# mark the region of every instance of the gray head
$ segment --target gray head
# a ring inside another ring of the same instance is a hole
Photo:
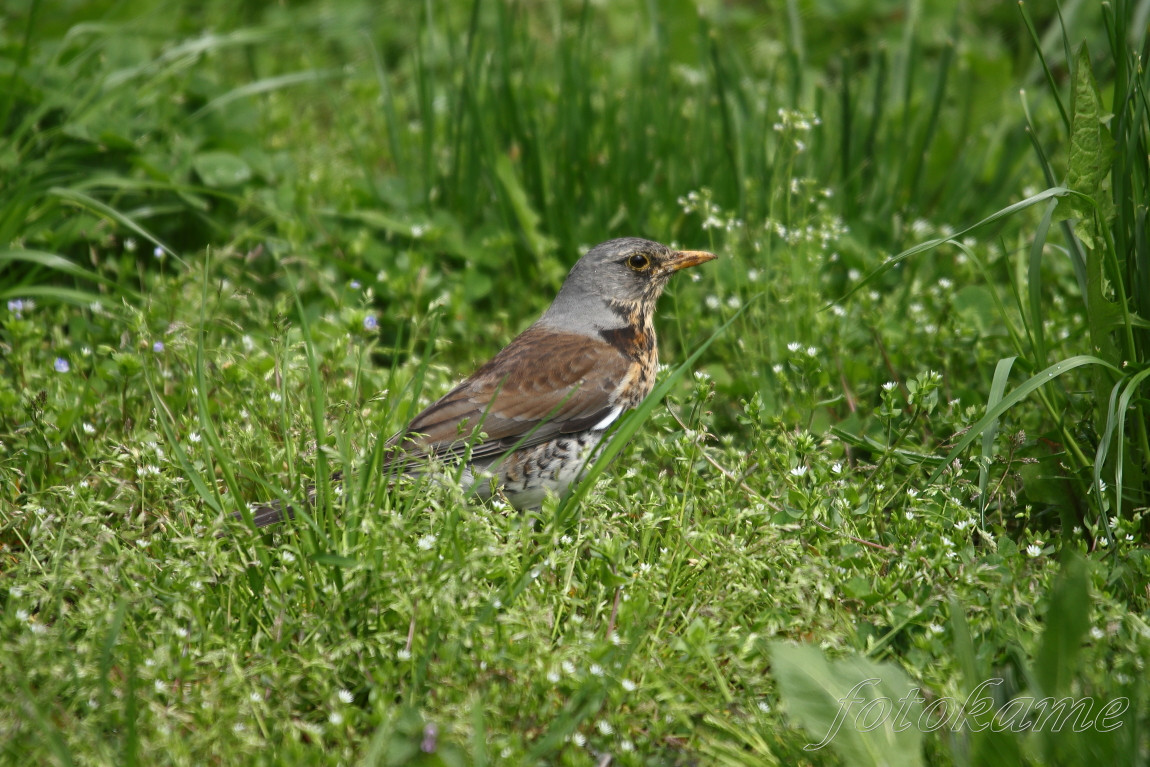
[[[538,323],[561,329],[592,334],[604,328],[618,327],[626,323],[625,318],[637,312],[649,316],[669,279],[676,271],[715,259],[715,255],[702,251],[676,251],[660,243],[639,238],[622,238],[604,242],[591,249],[573,266],[558,295]]]

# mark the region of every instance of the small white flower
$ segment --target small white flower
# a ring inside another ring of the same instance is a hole
[[[82,425],[82,430],[87,434],[91,435],[96,433],[96,428],[91,424],[85,421]]]
[[[594,676],[600,677],[604,675],[604,669],[598,664],[592,664],[589,669],[589,672]]]
[[[628,692],[633,692],[637,687],[635,683],[629,679],[623,679],[620,684],[623,689]]]
[[[708,308],[713,310],[718,309],[720,305],[720,301],[718,297],[713,295],[710,295],[705,298],[705,304]]]
[[[769,703],[765,700],[760,700],[757,705],[758,709],[763,713],[770,713],[771,707]]]
[[[1105,634],[1103,630],[1096,626],[1090,629],[1090,634],[1092,638],[1096,640],[1100,640],[1104,638]]]
[[[253,691],[249,696],[249,700],[253,703],[258,703],[263,700],[262,696],[258,691]]]
[[[927,627],[927,631],[931,634],[936,635],[941,633],[945,630],[940,624],[932,622]]]
[[[614,730],[611,724],[605,720],[599,720],[597,724],[597,728],[602,735],[609,735],[613,734]]]
[[[574,732],[571,736],[571,740],[576,746],[580,747],[584,747],[586,743],[586,737],[582,733],[578,732]]]
[[[570,660],[565,660],[561,662],[561,667],[564,673],[568,675],[574,675],[576,670],[573,664]]]
[[[406,649],[400,649],[396,655],[398,661],[405,662],[411,660],[411,652]]]
[[[436,537],[432,534],[427,534],[418,539],[417,544],[418,548],[425,550],[430,550],[436,542]]]
[[[546,678],[551,684],[557,684],[561,678],[558,672],[552,670],[547,673]]]
[[[1032,544],[1027,546],[1027,553],[1030,557],[1035,558],[1042,554],[1042,548],[1040,545]]]
[[[787,348],[791,353],[796,353],[803,347],[800,343],[796,341],[787,344]]]
[[[332,725],[337,726],[343,723],[343,717],[341,713],[337,711],[334,711],[329,714],[328,720]]]
[[[351,704],[354,700],[354,696],[349,690],[345,689],[340,689],[337,693],[339,700],[346,704]]]
[[[890,391],[896,387],[898,383],[891,381],[887,381],[882,386],[883,391]]]
[[[282,402],[282,396],[280,392],[272,390],[269,394],[269,398],[272,402],[277,403]]]
[[[808,471],[809,467],[805,465],[800,465],[791,469],[790,472],[791,475],[797,477],[801,477],[805,475]]]
[[[843,468],[841,462],[836,462],[829,468],[833,474],[840,474]]]

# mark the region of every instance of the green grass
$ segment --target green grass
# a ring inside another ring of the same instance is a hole
[[[993,3],[699,3],[248,4],[76,3],[53,8],[30,0],[0,20],[0,682],[0,761],[15,764],[253,763],[570,764],[1145,764],[1150,758],[1147,511],[1150,124],[1146,1],[1052,7]],[[616,460],[577,494],[531,515],[465,497],[450,483],[388,482],[379,470],[383,440],[537,317],[587,246],[625,234],[713,250],[722,258],[673,282],[656,315],[667,386]],[[891,699],[919,689],[913,730],[851,728],[814,751],[853,686],[874,677]],[[1001,726],[1025,697],[1126,703],[1110,729],[1034,728]],[[261,537],[230,518],[251,501],[300,498],[316,482],[319,503],[282,530]],[[938,728],[939,701],[964,699],[992,689],[998,726]]]

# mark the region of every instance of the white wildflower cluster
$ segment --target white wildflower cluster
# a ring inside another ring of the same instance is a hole
[[[690,191],[684,196],[680,196],[677,202],[685,215],[697,214],[703,218],[702,225],[703,230],[719,229],[729,233],[741,227],[744,222],[732,215],[726,215],[720,207],[713,202],[711,189],[703,188],[697,191]]]
[[[772,127],[777,132],[795,131],[800,132],[809,132],[815,127],[821,125],[821,120],[816,114],[780,107],[777,111],[778,120]]]
[[[815,114],[784,108],[780,108],[777,112],[778,120],[772,127],[774,131],[788,137],[793,143],[793,147],[796,153],[801,153],[807,150],[807,143],[802,136],[808,133],[821,124],[820,118]]]
[[[776,235],[789,245],[796,245],[810,243],[818,244],[821,249],[826,250],[849,232],[849,228],[839,216],[828,215],[816,224],[810,223],[804,226],[789,227],[781,222],[769,219],[764,224],[765,231]]]

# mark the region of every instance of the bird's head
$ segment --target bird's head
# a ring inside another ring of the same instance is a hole
[[[572,330],[594,330],[620,325],[620,317],[631,316],[637,310],[649,315],[671,276],[677,271],[713,260],[716,256],[706,251],[678,251],[656,242],[639,238],[622,238],[605,242],[591,249],[572,268],[557,298],[542,320],[552,325],[570,324]]]

